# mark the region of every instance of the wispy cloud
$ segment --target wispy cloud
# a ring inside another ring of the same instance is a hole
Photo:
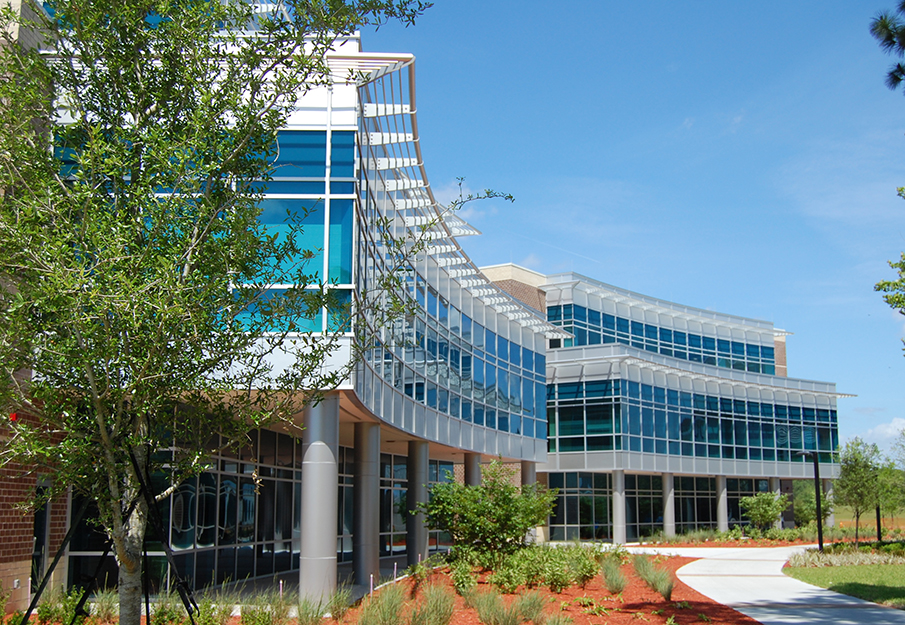
[[[880,424],[864,432],[860,437],[867,442],[876,444],[882,449],[889,451],[891,445],[905,428],[905,419],[897,417],[888,422]]]

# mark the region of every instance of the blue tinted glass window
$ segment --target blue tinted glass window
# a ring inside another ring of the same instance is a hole
[[[601,315],[600,311],[595,310],[591,309],[588,309],[588,323],[595,326],[600,326],[601,322]]]
[[[332,200],[330,204],[329,259],[329,271],[328,280],[343,284],[351,283],[353,234],[352,230],[353,200]]]
[[[558,398],[561,400],[580,399],[582,396],[582,383],[566,383],[558,385]]]
[[[554,322],[562,320],[562,306],[549,306],[547,309],[547,317],[548,321]]]
[[[513,365],[517,366],[521,366],[521,348],[516,342],[511,342],[509,345],[509,360]]]
[[[509,361],[509,341],[501,336],[497,336],[497,355],[501,361]]]
[[[641,384],[641,399],[645,401],[653,401],[653,387],[646,384]]]
[[[721,353],[729,354],[731,350],[730,349],[730,341],[721,339],[717,339],[717,350]]]
[[[534,370],[537,375],[545,376],[546,372],[545,355],[536,353],[534,358],[535,362]]]
[[[282,199],[266,198],[260,202],[261,213],[259,217],[260,222],[266,226],[266,231],[270,234],[286,237],[292,235],[297,246],[301,250],[314,252],[313,258],[307,260],[305,270],[311,273],[321,273],[316,270],[322,266],[319,261],[320,253],[324,247],[325,217],[323,203],[317,200]],[[283,260],[281,268],[291,272],[293,267],[303,259],[299,258],[288,258]],[[301,225],[301,230],[285,225],[288,219],[297,220]]]
[[[631,334],[635,336],[642,337],[644,336],[644,324],[636,321],[631,321]]]
[[[678,406],[679,402],[679,394],[677,390],[668,389],[667,392],[667,404],[671,406]]]
[[[573,305],[573,316],[574,320],[579,321],[587,321],[587,309],[584,307],[576,305]]]
[[[716,342],[714,338],[703,336],[702,341],[703,349],[713,351],[715,351],[716,347]]]
[[[355,147],[355,131],[333,131],[331,139],[331,177],[354,177]]]
[[[761,355],[762,359],[775,360],[774,349],[775,348],[766,346],[761,346],[760,351],[761,351]]]
[[[701,348],[702,346],[702,337],[698,335],[694,334],[688,334],[688,344],[690,347]]]
[[[497,338],[496,334],[488,329],[485,329],[485,351],[489,354],[496,355],[496,344]]]
[[[328,308],[328,322],[330,331],[335,332],[340,331],[347,332],[351,331],[349,320],[350,320],[352,296],[351,290],[345,289],[331,289],[331,295],[333,298],[333,303]]]
[[[645,325],[645,337],[649,339],[658,340],[658,330],[657,326],[651,325]]]
[[[672,343],[673,339],[672,330],[664,328],[660,328],[659,335],[660,342],[661,341]]]
[[[640,384],[632,381],[627,381],[627,393],[629,397],[633,398],[640,399]]]
[[[675,344],[680,345],[686,345],[687,341],[686,334],[683,332],[678,331],[674,331],[674,340]]]
[[[355,182],[340,182],[332,181],[330,184],[330,192],[333,194],[354,194],[355,190]]]
[[[563,316],[563,320],[572,320],[573,316],[573,311],[572,313],[573,305],[571,304],[563,305],[562,310]]]
[[[522,365],[525,370],[529,371],[533,371],[534,367],[534,352],[530,351],[527,347],[522,350]]]
[[[616,319],[614,316],[604,313],[602,316],[602,324],[604,328],[612,330],[616,330]]]
[[[747,357],[760,358],[760,349],[758,345],[750,344],[746,344]]]
[[[731,344],[731,351],[733,355],[738,356],[745,356],[745,344],[743,343],[733,341]]]
[[[618,332],[625,333],[629,333],[629,322],[626,318],[616,317],[616,328]]]
[[[324,177],[326,173],[326,131],[280,131],[277,138],[278,142],[278,150],[274,163],[274,177]]]
[[[257,182],[252,184],[252,189],[256,191],[266,191],[270,193],[291,194],[312,194],[323,195],[325,192],[325,183],[321,181],[272,180],[268,182]]]

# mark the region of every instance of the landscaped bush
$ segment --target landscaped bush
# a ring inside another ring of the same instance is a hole
[[[180,625],[186,617],[186,612],[179,596],[171,593],[161,593],[155,602],[151,617],[151,625]],[[245,623],[243,619],[243,625],[270,625],[265,623]],[[64,625],[69,621],[63,621]]]
[[[473,572],[473,566],[470,562],[460,559],[450,565],[450,578],[457,593],[464,596],[478,584]]]
[[[547,618],[545,608],[548,602],[542,594],[533,590],[521,596],[516,600],[517,608],[524,620],[532,622],[535,625],[545,625]]]
[[[112,625],[118,619],[118,595],[116,590],[99,590],[94,596],[90,611],[96,622],[102,625]],[[0,614],[3,614],[2,609],[0,609]],[[68,623],[63,624],[68,625]]]
[[[410,625],[449,625],[454,612],[454,595],[444,587],[429,584],[423,588],[421,603],[412,612],[409,621]]]
[[[224,594],[220,594],[215,597],[209,596],[202,597],[198,604],[198,611],[194,616],[196,625],[226,625],[231,617],[235,603],[232,597],[229,597]]]
[[[878,564],[905,564],[905,559],[902,555],[869,551],[865,552],[859,549],[849,548],[832,551],[826,551],[822,553],[816,549],[809,549],[804,552],[795,554],[788,560],[791,567],[817,567],[863,565]]]
[[[628,579],[622,571],[620,561],[610,558],[603,563],[603,569],[604,581],[608,591],[613,594],[617,594],[622,593],[628,584]]]
[[[53,623],[61,623],[65,625],[69,625],[73,620],[76,608],[84,591],[80,589],[74,588],[68,591],[56,589],[44,595],[36,610],[39,624],[46,625]],[[84,620],[84,616],[79,616],[75,621],[76,625],[81,624]]]
[[[401,617],[401,611],[405,601],[405,590],[401,584],[390,584],[381,589],[379,593],[365,600],[359,618],[358,625],[399,625]]]
[[[656,566],[652,560],[645,556],[641,555],[636,555],[632,561],[635,571],[642,580],[653,590],[659,593],[666,601],[670,600],[675,581],[671,572],[661,567]]]

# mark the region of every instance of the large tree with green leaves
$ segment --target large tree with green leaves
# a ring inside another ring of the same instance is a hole
[[[318,251],[299,249],[300,215],[288,214],[279,235],[258,223],[259,181],[269,179],[277,133],[301,93],[330,79],[325,56],[336,40],[364,25],[396,19],[409,23],[427,6],[418,0],[304,0],[273,3],[143,0],[55,0],[32,3],[27,20],[4,9],[0,52],[0,407],[30,417],[17,420],[1,458],[48,471],[54,478],[49,497],[67,490],[94,500],[119,565],[120,623],[139,625],[142,549],[150,507],[139,493],[143,474],[165,474],[171,486],[155,495],[160,500],[186,476],[203,469],[212,433],[236,443],[248,429],[291,418],[322,391],[335,385],[345,372],[323,369],[324,360],[336,346],[335,337],[307,331],[309,320],[331,304],[330,288],[308,264]],[[21,45],[11,24],[34,36],[40,45]]]
[[[855,539],[858,543],[860,518],[862,514],[876,508],[880,494],[879,485],[879,474],[881,463],[881,455],[877,445],[867,443],[857,437],[845,444],[840,453],[840,474],[834,484],[834,500],[840,505],[851,507],[855,519],[856,529]]]
[[[870,32],[884,51],[900,59],[891,66],[886,75],[886,84],[890,89],[897,90],[905,79],[905,23],[905,0],[901,0],[894,12],[886,11],[880,13],[870,22]],[[884,293],[883,297],[887,304],[905,315],[905,252],[898,261],[889,261],[890,266],[898,273],[897,279],[880,281],[875,286],[876,290]],[[905,187],[899,187],[897,191],[899,196],[905,199]]]

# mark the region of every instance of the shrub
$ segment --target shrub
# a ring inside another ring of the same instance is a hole
[[[520,550],[509,556],[508,559],[513,561],[520,572],[524,584],[529,587],[534,587],[542,583],[544,575],[545,561],[548,549],[542,546],[532,545]]]
[[[178,595],[170,593],[162,593],[158,597],[153,609],[151,620],[151,625],[180,625],[185,620],[186,616],[185,609]]]
[[[428,525],[433,529],[448,531],[456,547],[469,545],[479,552],[502,554],[511,553],[523,547],[529,530],[545,522],[551,511],[556,492],[537,484],[518,487],[512,483],[513,470],[506,467],[497,461],[493,461],[482,471],[482,482],[480,486],[469,486],[457,483],[453,480],[432,486],[430,501],[418,507],[426,514]]]
[[[517,591],[518,587],[524,583],[525,579],[519,562],[510,557],[505,560],[500,567],[489,576],[488,581],[505,594],[513,594]]]
[[[546,625],[572,625],[572,619],[560,613],[558,613],[548,617],[546,621]]]
[[[111,625],[117,620],[118,612],[118,595],[116,591],[108,589],[109,590],[101,590],[96,593],[91,607],[91,615],[100,623],[104,625]],[[63,624],[68,625],[68,623]]]
[[[783,512],[788,507],[789,499],[787,495],[780,495],[770,492],[761,492],[749,497],[743,497],[738,501],[742,511],[749,519],[754,526],[764,530],[777,521]]]
[[[496,615],[502,607],[502,599],[498,593],[492,590],[486,591],[481,591],[473,590],[465,596],[466,603],[476,611],[479,619],[484,625],[496,625]]]
[[[428,585],[424,588],[421,604],[413,610],[410,620],[410,625],[449,625],[454,612],[454,595],[444,587],[432,585]]]
[[[517,598],[515,603],[519,612],[525,620],[534,623],[534,625],[545,625],[547,618],[545,611],[547,601],[541,593],[534,591],[525,594]]]
[[[297,605],[297,617],[298,625],[318,625],[321,621],[324,615],[325,607],[321,601],[307,597],[301,597]]]
[[[220,601],[208,596],[204,596],[198,604],[198,611],[194,618],[197,625],[226,625],[232,616],[234,601]]]
[[[666,601],[670,600],[675,581],[672,574],[666,569],[655,565],[653,561],[642,555],[636,555],[633,559],[632,563],[636,572],[649,588],[659,593]]]
[[[343,585],[338,587],[327,603],[326,609],[334,620],[341,622],[347,613],[352,602],[352,590],[348,585]]]
[[[0,583],[0,625],[2,625],[3,620],[6,614],[6,607],[10,594],[9,592],[4,590],[3,585],[1,580]],[[12,625],[20,625],[16,621],[12,621]]]
[[[609,592],[613,594],[618,594],[624,591],[628,584],[628,580],[624,573],[622,572],[620,562],[614,559],[610,558],[603,563],[603,572],[605,584]]]
[[[477,582],[473,574],[473,568],[471,564],[463,560],[457,560],[450,566],[450,578],[457,593],[464,596],[476,586]]]
[[[583,588],[599,573],[600,567],[592,552],[578,545],[569,549],[567,553],[568,557],[567,561],[569,566],[572,579]]]
[[[560,593],[574,582],[570,568],[566,559],[563,555],[564,550],[556,549],[549,549],[548,556],[545,561],[544,578],[547,587],[553,592]]]
[[[401,585],[392,584],[385,587],[366,601],[359,617],[358,625],[397,625],[401,620],[400,613],[405,600],[405,591]]]
[[[57,589],[45,595],[42,601],[37,608],[38,622],[42,625],[53,623],[61,623],[65,625],[69,625],[75,616],[75,610],[84,591],[80,589],[74,588],[68,591]],[[79,615],[74,623],[79,624],[84,621],[84,616]]]

